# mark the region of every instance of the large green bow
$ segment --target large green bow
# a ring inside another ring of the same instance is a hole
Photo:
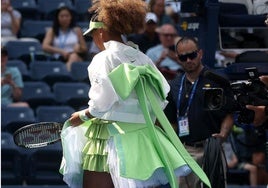
[[[155,69],[151,66],[150,65],[138,66],[134,66],[130,64],[121,64],[109,74],[109,77],[112,82],[115,89],[117,93],[123,100],[127,98],[136,86],[137,82],[139,81],[140,75],[142,75],[148,83],[148,85],[152,85],[157,92],[161,99],[165,99],[165,95],[162,86],[161,78],[159,74],[157,74]]]
[[[197,163],[190,155],[186,150],[173,129],[160,106],[158,100],[156,96],[157,94],[163,101],[165,98],[165,96],[162,85],[162,80],[160,75],[151,65],[135,66],[127,63],[123,63],[114,69],[109,75],[111,81],[116,92],[123,100],[127,98],[135,88],[144,116],[146,123],[151,134],[153,140],[159,152],[159,154],[165,166],[165,171],[169,180],[170,184],[172,188],[178,188],[178,183],[173,168],[165,153],[156,133],[155,127],[150,115],[149,111],[149,107],[147,105],[147,101],[149,101],[152,109],[157,118],[168,137],[182,157],[188,165],[193,171],[207,186],[211,187],[209,180],[204,172]]]

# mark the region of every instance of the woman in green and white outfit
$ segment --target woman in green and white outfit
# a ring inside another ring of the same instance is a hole
[[[91,8],[95,13],[85,34],[90,34],[101,52],[95,55],[88,68],[88,73],[91,84],[87,109],[74,113],[66,123],[62,133],[63,153],[62,165],[60,170],[67,184],[72,187],[77,187],[92,188],[126,188],[149,187],[170,183],[173,188],[178,187],[177,177],[187,175],[193,170],[209,186],[209,181],[202,170],[186,151],[168,122],[162,110],[167,103],[165,99],[169,90],[169,85],[163,76],[148,57],[137,49],[137,46],[123,43],[121,35],[138,32],[144,26],[146,10],[144,2],[140,0],[100,0]],[[154,125],[156,118],[160,122],[162,129]]]

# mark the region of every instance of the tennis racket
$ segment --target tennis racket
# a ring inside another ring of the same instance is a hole
[[[50,144],[52,144],[60,140],[60,135],[63,125],[63,124],[55,122],[39,122],[41,123],[36,123],[27,125],[17,130],[13,135],[13,137],[15,144],[21,147],[28,148],[37,148],[46,146]]]

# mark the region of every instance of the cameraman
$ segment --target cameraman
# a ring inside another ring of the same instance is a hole
[[[246,106],[249,110],[253,110],[255,113],[253,124],[256,126],[259,126],[263,124],[268,118],[268,108],[267,104],[266,106],[258,106],[248,105]],[[260,80],[266,85],[267,88],[268,86],[268,75],[264,76],[260,76]]]

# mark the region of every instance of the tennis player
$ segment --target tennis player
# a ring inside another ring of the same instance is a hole
[[[90,8],[94,14],[85,35],[91,35],[101,52],[95,55],[88,68],[88,73],[91,85],[89,92],[88,108],[74,113],[66,123],[62,132],[63,156],[62,165],[60,171],[64,176],[64,181],[71,187],[98,188],[123,188],[152,187],[169,183],[172,188],[178,187],[178,177],[188,175],[192,170],[209,186],[211,186],[204,172],[186,151],[164,115],[163,110],[167,103],[165,99],[169,90],[169,85],[163,76],[148,57],[140,51],[136,45],[125,43],[121,36],[125,34],[136,33],[142,30],[145,24],[146,4],[141,0],[99,0]],[[162,126],[154,126],[157,118]]]

